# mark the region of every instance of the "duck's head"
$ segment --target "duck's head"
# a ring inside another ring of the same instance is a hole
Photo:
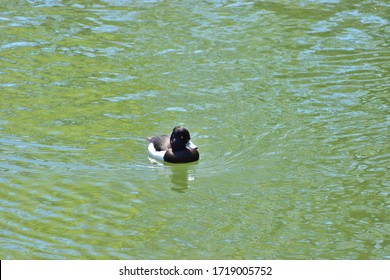
[[[173,151],[178,150],[183,150],[187,148],[190,149],[197,149],[198,147],[191,142],[191,139],[189,131],[185,128],[181,126],[178,126],[173,129],[170,139],[170,141],[171,147]]]

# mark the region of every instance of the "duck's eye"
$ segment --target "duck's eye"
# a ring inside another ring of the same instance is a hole
[[[182,139],[184,139],[184,137],[182,136],[179,137]]]

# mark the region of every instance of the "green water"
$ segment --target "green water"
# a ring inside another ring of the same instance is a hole
[[[389,178],[390,8],[388,1],[303,0],[299,1],[144,1],[104,0],[100,1],[20,1],[0,1],[0,259],[390,259],[390,182]],[[191,131],[193,141],[199,148],[201,159],[197,164],[167,165],[150,163],[147,154],[146,136],[170,133],[175,125],[184,125]]]

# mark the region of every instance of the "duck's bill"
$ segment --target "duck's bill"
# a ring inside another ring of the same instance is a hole
[[[189,140],[186,145],[187,148],[192,149],[198,149],[198,148],[194,143],[193,144],[191,140]]]

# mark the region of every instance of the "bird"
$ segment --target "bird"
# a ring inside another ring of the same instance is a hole
[[[182,126],[177,126],[173,128],[171,136],[167,135],[155,136],[147,138],[148,142],[148,153],[151,158],[161,161],[165,162],[174,163],[185,163],[194,162],[199,160],[199,155],[198,148],[191,140],[189,130]]]

